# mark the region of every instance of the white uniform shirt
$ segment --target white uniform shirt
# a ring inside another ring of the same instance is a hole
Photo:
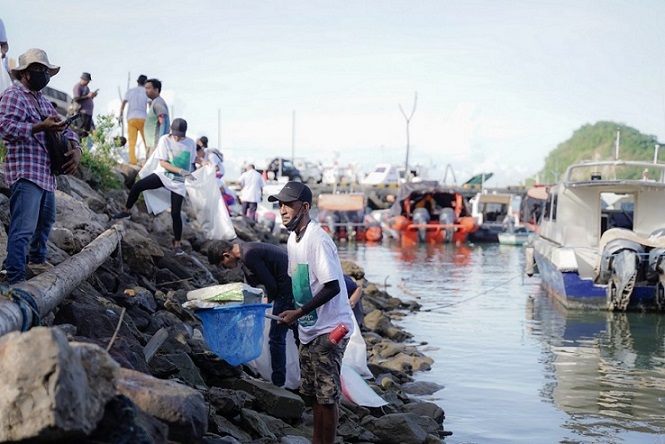
[[[297,243],[295,233],[291,233],[287,242],[288,258],[288,273],[291,277],[296,308],[300,307],[313,298],[323,287],[325,283],[337,279],[340,285],[340,293],[315,310],[299,319],[299,333],[300,341],[306,344],[322,334],[327,334],[342,322],[350,330],[345,337],[350,337],[354,330],[353,313],[349,303],[342,269],[337,252],[337,248],[329,235],[315,221],[310,221],[301,240]]]
[[[178,142],[168,134],[160,138],[155,151],[154,156],[160,160],[165,160],[177,167],[186,171],[191,171],[191,166],[196,157],[196,145],[193,139],[187,138]],[[159,176],[164,186],[169,190],[183,196],[186,196],[186,190],[183,176],[179,174],[168,171],[159,164],[153,172]]]
[[[262,190],[264,186],[264,182],[260,173],[254,169],[250,169],[241,174],[239,178],[239,183],[241,187],[239,198],[244,202],[253,202],[257,203],[262,201]]]

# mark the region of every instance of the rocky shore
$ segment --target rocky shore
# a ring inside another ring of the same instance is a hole
[[[231,366],[211,352],[203,339],[201,323],[194,313],[181,307],[189,290],[243,279],[240,270],[221,270],[209,265],[204,255],[207,241],[187,204],[183,244],[186,255],[174,256],[171,246],[171,220],[168,212],[153,218],[140,203],[133,209],[131,220],[124,222],[124,235],[119,248],[36,327],[22,333],[12,332],[0,338],[0,441],[66,443],[309,443],[312,433],[312,414],[297,394],[264,381],[247,366]],[[363,270],[351,262],[343,263],[344,271],[363,284],[363,305],[366,315],[362,333],[367,345],[368,366],[375,378],[369,385],[390,404],[380,408],[367,408],[344,401],[341,407],[337,442],[402,444],[439,443],[448,433],[443,428],[444,412],[438,405],[417,398],[441,389],[437,384],[413,382],[413,372],[429,370],[432,360],[420,353],[410,334],[391,321],[419,308],[418,303],[401,301],[365,280]],[[83,178],[58,176],[57,221],[50,238],[48,260],[56,266],[77,253],[112,225],[108,215],[118,212],[129,191],[125,190],[94,191]],[[240,217],[232,218],[239,239],[279,243],[265,228]],[[9,201],[6,192],[0,195],[1,241],[5,242],[9,218]],[[131,183],[137,171],[122,166],[125,183]],[[6,189],[4,178],[0,176],[0,188]]]

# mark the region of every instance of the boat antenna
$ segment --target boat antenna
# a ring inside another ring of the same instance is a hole
[[[615,160],[619,160],[619,156],[620,140],[620,128],[617,128],[617,134],[615,142]]]

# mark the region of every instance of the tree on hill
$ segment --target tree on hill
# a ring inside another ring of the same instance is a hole
[[[631,127],[613,122],[602,121],[592,125],[587,124],[575,131],[570,139],[558,145],[546,158],[544,168],[538,174],[541,182],[554,182],[558,181],[569,165],[586,160],[611,160],[615,158],[615,144],[617,136],[617,130],[620,130],[619,158],[623,160],[636,160],[653,161],[655,145],[659,143],[655,135],[646,135]],[[659,153],[659,160],[663,159],[665,153]]]

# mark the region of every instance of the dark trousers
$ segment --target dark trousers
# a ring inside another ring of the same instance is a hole
[[[242,209],[243,216],[245,216],[253,220],[256,220],[257,203],[255,202],[247,202],[243,201],[241,205]]]
[[[298,339],[297,322],[289,326],[271,320],[269,335],[269,346],[271,358],[272,372],[271,378],[273,383],[277,386],[284,386],[286,378],[286,336],[289,329],[293,330],[295,339],[297,345],[299,343]],[[273,307],[272,312],[275,316],[284,311],[294,309],[294,302],[292,298],[278,298],[272,301]]]
[[[131,209],[138,199],[140,193],[146,190],[158,189],[164,186],[159,177],[153,173],[140,180],[133,185],[130,191],[126,205],[127,210]],[[176,241],[180,241],[182,237],[182,223],[181,210],[184,197],[171,191],[171,214],[174,234],[174,238]]]

